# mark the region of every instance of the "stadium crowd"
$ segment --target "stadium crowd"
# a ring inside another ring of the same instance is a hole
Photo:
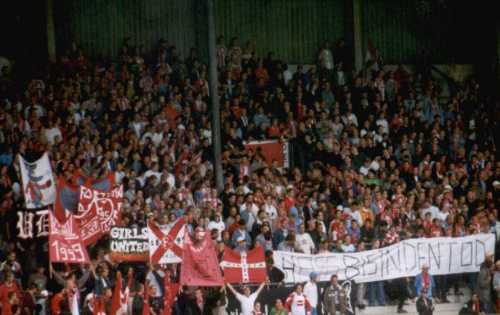
[[[270,282],[277,285],[284,275],[273,267],[272,250],[308,253],[351,252],[387,246],[404,239],[445,236],[457,237],[479,233],[499,233],[500,164],[496,158],[495,133],[498,124],[489,111],[489,104],[478,83],[472,79],[452,90],[450,97],[443,97],[442,86],[423,72],[412,72],[401,65],[392,71],[385,71],[380,59],[370,61],[359,74],[353,70],[348,48],[341,39],[334,48],[327,43],[319,52],[316,64],[309,66],[298,65],[296,70],[270,53],[264,58],[257,55],[251,43],[241,48],[236,37],[226,47],[224,38],[219,38],[217,48],[223,151],[224,189],[219,194],[215,188],[207,68],[194,49],[182,60],[174,45],[162,39],[152,54],[142,54],[126,42],[117,58],[91,60],[75,45],[63,56],[23,86],[3,79],[0,106],[0,248],[1,273],[0,298],[2,314],[70,314],[67,298],[69,288],[78,287],[83,313],[91,313],[88,303],[94,295],[111,297],[117,270],[134,275],[130,314],[143,314],[143,284],[146,277],[152,287],[151,312],[160,315],[162,290],[160,278],[168,273],[174,282],[178,277],[178,266],[168,266],[168,270],[146,264],[117,264],[109,258],[106,237],[91,248],[91,266],[49,266],[46,239],[21,240],[16,237],[17,211],[25,209],[16,155],[33,160],[48,151],[56,174],[70,180],[76,170],[97,178],[112,171],[125,192],[122,214],[122,225],[143,227],[150,216],[163,224],[185,215],[189,229],[202,226],[211,231],[214,241],[243,251],[258,243],[265,248]],[[478,298],[486,311],[493,311],[500,288],[500,270],[490,258],[478,274],[435,276],[432,281],[434,301],[446,302],[449,291],[457,293],[463,284],[479,294],[469,305],[476,306]],[[400,300],[404,290],[410,298],[422,292],[411,278],[358,285],[357,305],[385,305],[386,301]],[[182,291],[172,310],[177,314],[225,314],[224,299],[214,291],[190,288]],[[262,152],[245,150],[245,141],[277,139],[290,143],[290,168],[267,164]],[[286,302],[278,300],[273,314],[287,314]],[[246,305],[253,314],[260,314],[260,306]],[[420,280],[431,286],[425,274]],[[300,286],[292,299],[303,293]],[[404,297],[397,310],[403,311]]]

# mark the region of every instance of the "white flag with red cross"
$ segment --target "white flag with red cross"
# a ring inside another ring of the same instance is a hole
[[[184,218],[180,218],[172,224],[161,226],[151,220],[148,223],[149,245],[150,264],[161,264],[180,263],[182,260],[182,249],[186,227]]]

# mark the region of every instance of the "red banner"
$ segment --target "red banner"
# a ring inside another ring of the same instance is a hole
[[[265,260],[265,256],[263,248],[259,246],[250,251],[240,253],[231,249],[226,246],[224,252],[223,259],[220,265],[223,269],[225,282],[234,283],[261,283],[266,281],[267,274]]]
[[[120,186],[108,192],[101,191],[86,187],[87,186],[80,186],[80,197],[78,207],[78,213],[77,218],[80,222],[82,239],[85,245],[89,245],[94,243],[104,235],[110,232],[112,227],[119,224],[120,220],[120,214],[123,196],[123,186]]]
[[[261,150],[266,161],[267,165],[272,165],[275,160],[278,167],[289,167],[289,151],[288,142],[283,142],[276,140],[269,140],[267,141],[255,141],[249,142],[244,144],[246,151],[254,151]]]
[[[194,286],[222,286],[224,282],[218,262],[216,250],[213,242],[210,237],[210,233],[206,233],[202,240],[193,242],[187,233],[186,234],[183,250],[183,262],[181,270],[181,275],[180,279],[181,285]]]
[[[87,251],[82,241],[78,224],[73,215],[70,215],[64,223],[60,223],[56,217],[49,211],[49,222],[50,226],[49,231],[49,254],[50,262],[73,263],[88,263],[89,259]]]

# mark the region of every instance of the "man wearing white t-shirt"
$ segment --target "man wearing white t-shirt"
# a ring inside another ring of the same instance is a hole
[[[305,226],[302,222],[299,227],[299,230],[295,237],[296,248],[299,249],[302,253],[309,254],[314,254],[315,252],[315,245],[310,235],[310,234],[305,231]]]
[[[309,302],[311,306],[311,315],[317,315],[318,299],[318,289],[317,282],[318,274],[315,272],[311,272],[310,275],[310,281],[307,282],[304,286],[303,292]]]
[[[218,212],[216,212],[213,220],[209,222],[208,227],[209,230],[211,231],[215,229],[218,233],[217,237],[217,241],[223,240],[222,239],[222,233],[225,229],[225,224],[221,219],[221,214],[218,210]]]
[[[259,286],[259,287],[252,295],[250,289],[247,285],[243,287],[243,294],[241,294],[235,290],[231,284],[227,282],[227,286],[230,290],[235,296],[240,303],[241,313],[243,315],[252,315],[254,307],[255,302],[263,288],[264,288],[265,282]]]

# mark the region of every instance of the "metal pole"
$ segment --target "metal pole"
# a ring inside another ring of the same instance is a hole
[[[223,173],[221,161],[221,137],[220,114],[220,104],[218,92],[218,79],[217,66],[216,47],[215,16],[214,4],[213,0],[206,0],[207,5],[208,25],[208,42],[209,64],[209,68],[208,72],[209,76],[209,89],[212,112],[211,126],[212,128],[212,140],[214,159],[214,167],[216,186],[217,190],[219,193],[223,191]]]

